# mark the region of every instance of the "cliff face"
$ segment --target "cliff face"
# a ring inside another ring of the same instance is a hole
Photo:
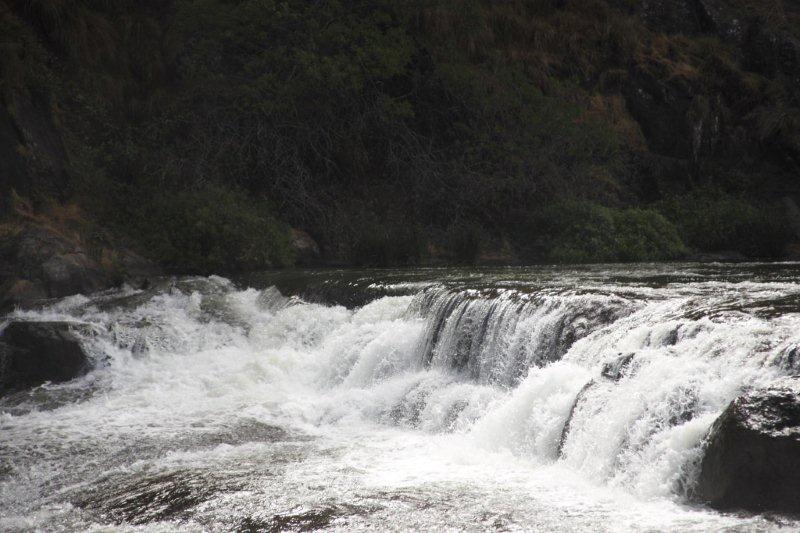
[[[50,107],[49,94],[38,94],[21,91],[8,94],[6,105],[0,107],[0,171],[5,178],[0,184],[0,191],[7,200],[12,189],[26,197],[38,196],[64,199],[67,187],[67,176],[65,170],[67,156],[60,133],[54,123]]]
[[[747,2],[709,0],[653,1],[640,2],[635,12],[647,26],[653,30],[690,39],[716,39],[729,49],[723,57],[701,57],[708,72],[698,76],[688,72],[684,75],[671,75],[658,71],[659,65],[637,65],[629,71],[630,78],[625,90],[629,110],[641,126],[651,152],[685,161],[697,179],[702,180],[718,169],[708,168],[716,164],[724,170],[741,170],[741,164],[749,171],[763,176],[765,194],[798,193],[795,177],[800,169],[800,154],[797,141],[797,101],[800,84],[800,43],[796,7],[785,5],[787,19],[769,22],[769,11],[753,11]],[[772,80],[774,85],[769,88],[765,80]],[[775,107],[770,106],[770,99],[775,99]]]
[[[796,238],[792,230],[800,187],[800,10],[793,2],[736,0],[448,1],[411,3],[350,1],[313,8],[301,1],[225,2],[29,2],[0,1],[0,30],[8,36],[0,63],[0,196],[9,214],[13,189],[39,217],[51,203],[78,203],[94,225],[172,270],[204,272],[286,265],[292,259],[290,225],[318,243],[323,260],[346,264],[393,264],[481,260],[501,248],[516,262],[671,259],[689,251],[734,251],[750,257],[779,257]]]

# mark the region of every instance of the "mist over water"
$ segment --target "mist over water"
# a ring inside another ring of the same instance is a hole
[[[800,344],[800,265],[653,265],[570,269],[438,270],[264,274],[234,281],[218,277],[169,280],[145,291],[129,289],[64,299],[39,310],[13,313],[7,320],[66,320],[87,325],[79,334],[98,367],[84,378],[3,397],[0,405],[0,530],[46,529],[195,530],[422,529],[746,531],[796,529],[800,524],[787,518],[721,514],[689,502],[708,427],[733,399],[749,388],[766,386],[800,373],[788,351]]]

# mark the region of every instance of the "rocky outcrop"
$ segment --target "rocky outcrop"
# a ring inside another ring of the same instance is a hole
[[[30,304],[42,298],[60,297],[78,293],[91,293],[108,285],[109,281],[97,263],[90,258],[83,247],[52,229],[34,224],[25,224],[8,232],[0,244],[0,261],[4,264],[7,277],[1,288],[3,292],[0,296],[2,307]]]
[[[798,157],[797,146],[789,135],[770,129],[776,120],[784,120],[789,112],[768,103],[761,106],[764,91],[751,85],[753,72],[769,79],[788,95],[794,95],[800,84],[800,38],[778,22],[764,17],[765,10],[721,0],[644,0],[633,4],[617,2],[618,8],[635,14],[652,30],[672,35],[683,35],[690,39],[706,36],[722,41],[730,52],[727,61],[710,53],[705,71],[700,71],[674,52],[651,54],[615,75],[604,89],[624,95],[628,111],[640,127],[651,155],[642,171],[643,194],[656,199],[676,192],[677,176],[688,176],[688,190],[705,182],[742,172],[762,175],[763,188],[778,188],[796,174]],[[650,176],[655,165],[657,174],[666,174],[668,187],[662,187],[657,176]],[[676,167],[683,163],[686,169],[660,167],[666,165]]]
[[[160,275],[160,270],[148,261],[126,249],[116,249],[96,258],[91,255],[78,237],[60,231],[49,225],[32,221],[8,224],[0,234],[0,306],[0,311],[16,306],[27,306],[47,298],[57,298],[75,294],[86,294],[107,288],[124,281],[140,284],[145,280]]]
[[[0,104],[0,156],[0,167],[2,171],[0,182],[0,196],[4,197],[6,203],[11,190],[23,196],[37,199],[62,197],[65,191],[67,180],[66,170],[67,156],[61,137],[55,125],[49,99],[46,95],[33,92],[19,91],[7,96],[7,105]]]
[[[0,395],[13,391],[40,385],[46,382],[65,382],[85,374],[91,369],[90,361],[73,331],[76,325],[63,322],[12,322],[0,334]]]
[[[699,500],[719,509],[738,509],[756,512],[800,513],[800,402],[795,385],[745,394],[733,401],[711,428],[695,492]]]
[[[310,266],[319,264],[321,259],[321,254],[320,249],[316,241],[305,231],[298,229],[290,229],[290,243],[295,255],[296,263],[301,266]]]
[[[0,178],[0,212],[5,209],[9,209],[10,191],[14,190],[23,194],[30,184],[27,168],[27,164],[23,156],[24,148],[23,142],[17,129],[12,116],[4,106],[0,104]]]

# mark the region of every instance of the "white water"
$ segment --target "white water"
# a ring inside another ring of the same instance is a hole
[[[109,528],[155,530],[385,529],[696,530],[751,530],[796,529],[800,524],[782,518],[721,514],[690,503],[687,497],[709,426],[730,401],[747,388],[765,386],[800,369],[786,366],[783,355],[800,343],[800,313],[791,304],[800,296],[800,277],[791,269],[757,277],[746,272],[698,273],[684,266],[668,284],[648,270],[581,274],[514,272],[467,279],[429,272],[427,281],[383,282],[384,295],[355,310],[284,297],[276,288],[243,289],[222,278],[188,279],[145,292],[128,289],[91,297],[74,296],[37,311],[14,313],[13,319],[76,321],[93,325],[82,341],[99,365],[90,375],[65,384],[47,386],[0,400],[0,530]],[[632,354],[616,380],[602,376],[603,367]]]

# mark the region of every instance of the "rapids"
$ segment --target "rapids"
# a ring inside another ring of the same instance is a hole
[[[691,492],[709,427],[731,400],[743,392],[800,373],[790,351],[800,344],[800,264],[752,265],[656,265],[478,270],[355,271],[265,273],[232,280],[219,277],[167,279],[144,291],[128,288],[55,301],[35,311],[16,311],[2,319],[1,329],[12,320],[67,320],[90,325],[80,329],[83,346],[97,364],[94,372],[69,382],[0,397],[0,530],[225,530],[394,529],[650,531],[655,530],[708,531],[796,530],[800,523],[785,517],[719,513],[691,502]]]

